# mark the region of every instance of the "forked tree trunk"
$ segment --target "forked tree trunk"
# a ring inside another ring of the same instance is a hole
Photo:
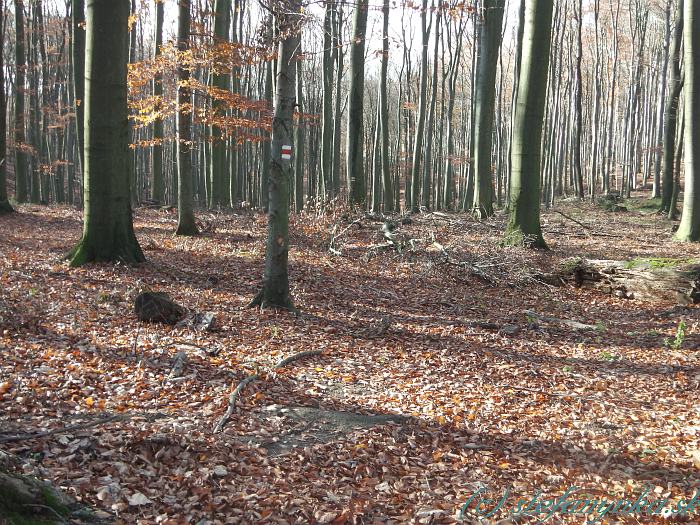
[[[131,158],[129,154],[129,130],[127,100],[128,24],[130,11],[128,2],[109,0],[89,0],[87,15],[85,130],[85,178],[84,199],[85,203],[83,237],[69,255],[71,266],[77,266],[91,262],[110,261],[131,264],[141,262],[145,260],[134,233],[131,208],[129,172],[127,164]]]

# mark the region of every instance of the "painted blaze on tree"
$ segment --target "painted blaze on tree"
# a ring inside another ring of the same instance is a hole
[[[293,173],[291,159],[291,143],[293,131],[293,115],[296,102],[295,86],[296,80],[296,65],[299,40],[298,16],[300,9],[299,3],[294,2],[280,2],[278,18],[279,33],[286,35],[279,45],[276,86],[272,129],[271,156],[269,165],[263,168],[269,170],[268,185],[269,193],[268,216],[268,229],[263,286],[249,306],[268,306],[294,309],[289,290],[288,262],[289,248],[289,195],[291,178]]]
[[[83,237],[69,255],[71,266],[77,266],[91,262],[122,262],[130,264],[145,261],[144,256],[134,234],[130,201],[128,159],[129,131],[127,101],[128,23],[130,8],[128,0],[88,0],[87,5],[85,96],[85,177],[84,197],[85,203]]]

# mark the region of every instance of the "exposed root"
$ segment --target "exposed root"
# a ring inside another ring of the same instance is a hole
[[[221,432],[225,426],[230,420],[236,405],[237,400],[244,388],[250,383],[260,378],[263,374],[257,373],[248,376],[239,383],[234,391],[230,394],[228,406],[226,411],[213,430],[214,433]],[[270,370],[273,371],[277,370],[295,361],[305,358],[322,354],[322,350],[311,350],[309,351],[303,351],[288,357],[282,360]]]

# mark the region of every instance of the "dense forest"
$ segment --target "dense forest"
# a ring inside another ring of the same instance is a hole
[[[379,524],[426,523],[641,523],[694,522],[700,509],[700,361],[700,253],[700,4],[695,0],[323,0],[0,0],[0,523],[242,523]]]

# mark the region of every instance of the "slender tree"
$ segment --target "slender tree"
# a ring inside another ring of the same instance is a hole
[[[151,198],[158,203],[165,203],[165,183],[163,169],[163,148],[162,143],[164,135],[164,125],[163,120],[158,118],[153,126],[153,138],[154,142],[152,153]],[[164,0],[155,0],[156,23],[155,24],[155,47],[154,54],[156,61],[161,54],[163,34],[164,12]],[[162,77],[159,73],[154,80],[153,91],[155,97],[162,97],[163,93]]]
[[[85,80],[85,0],[72,0],[71,12],[72,30],[72,56],[74,87],[74,100],[76,119],[78,159],[81,171],[84,175],[84,114]]]
[[[20,0],[15,0],[15,33],[16,37],[15,54],[16,69],[14,121],[15,161],[15,195],[17,202],[22,203],[28,200],[28,185],[29,177],[27,155],[24,150],[26,138],[25,123],[25,87],[26,65],[25,40],[24,1]]]
[[[178,84],[177,101],[178,107],[176,124],[177,140],[177,152],[178,212],[178,223],[175,235],[189,236],[198,234],[193,208],[193,186],[191,149],[192,139],[191,135],[192,115],[191,91],[189,86],[190,74],[187,65],[180,63],[178,69]],[[178,20],[178,51],[182,56],[189,48],[191,18],[190,5],[190,0],[180,0]]]
[[[209,198],[209,206],[213,208],[230,204],[230,193],[227,185],[229,174],[226,163],[226,146],[220,126],[214,125],[209,127],[212,140],[211,148],[210,181],[211,192]],[[216,0],[214,12],[215,17],[214,26],[215,43],[227,42],[230,26],[230,18],[231,0]],[[223,71],[215,70],[212,79],[212,85],[216,90],[225,91],[229,89],[229,74]],[[219,99],[215,97],[212,104],[212,111],[215,116],[220,115],[225,111],[225,106]]]
[[[409,198],[411,212],[418,212],[419,208],[419,200],[421,176],[421,157],[423,150],[424,131],[427,99],[428,80],[428,49],[431,25],[427,24],[427,15],[428,11],[427,0],[423,0],[421,11],[421,24],[422,44],[420,78],[420,87],[419,102],[412,157],[410,199]]]
[[[684,9],[683,48],[683,62],[685,70],[684,93],[684,114],[687,115],[684,133],[685,165],[685,181],[683,207],[681,221],[675,236],[675,240],[695,242],[700,241],[700,120],[694,117],[700,113],[700,0],[685,0]]]
[[[88,0],[87,9],[85,92],[85,176],[84,199],[85,204],[83,236],[80,242],[69,255],[72,267],[91,262],[107,261],[131,264],[141,262],[145,260],[134,233],[130,200],[128,163],[129,133],[127,98],[128,25],[130,9],[128,0]]]
[[[671,50],[671,76],[664,117],[661,201],[660,212],[667,215],[671,209],[671,204],[674,188],[674,156],[676,145],[676,135],[680,95],[683,87],[681,68],[681,48],[683,41],[683,18],[684,0],[678,0],[675,17],[675,22],[672,39]]]
[[[358,0],[355,10],[353,22],[353,39],[350,52],[350,83],[348,99],[347,166],[347,172],[350,203],[364,207],[366,203],[366,184],[364,168],[363,138],[364,134],[364,92],[365,58],[365,39],[368,11],[368,0]]]
[[[485,0],[479,14],[480,22],[479,52],[477,62],[477,81],[476,86],[474,154],[476,179],[475,183],[474,204],[475,213],[482,219],[493,215],[493,199],[492,154],[492,144],[495,102],[495,84],[501,38],[502,27],[505,5],[505,0]]]
[[[289,289],[288,259],[289,255],[289,201],[290,183],[293,173],[291,147],[293,136],[293,117],[295,104],[296,72],[296,62],[300,38],[298,24],[300,5],[295,0],[288,2],[280,2],[278,18],[279,33],[284,35],[279,45],[273,119],[270,164],[265,168],[269,170],[268,231],[263,286],[249,306],[276,307],[294,309]]]
[[[0,48],[0,158],[0,214],[12,212],[13,208],[9,202],[7,193],[6,180],[7,153],[6,146],[6,102],[4,72],[4,39]],[[4,27],[4,8],[0,8],[0,28]]]
[[[540,220],[540,170],[542,129],[549,61],[553,4],[550,0],[526,0],[520,75],[518,82],[517,101],[513,133],[512,158],[512,176],[510,194],[510,214],[504,242],[513,245],[522,245],[541,248],[547,247],[542,234]]]
[[[388,72],[389,50],[389,0],[383,0],[382,50],[379,101],[380,106],[381,146],[381,161],[382,183],[383,207],[385,212],[392,212],[394,209],[394,193],[392,183],[392,176],[390,170],[389,147],[390,134],[389,125],[389,107],[388,100],[389,96],[387,80]]]

